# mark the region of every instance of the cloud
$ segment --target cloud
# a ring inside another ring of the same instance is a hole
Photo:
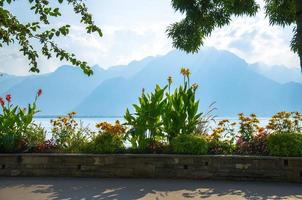
[[[170,1],[154,0],[133,0],[129,1],[113,0],[86,0],[88,7],[94,17],[95,23],[102,28],[104,35],[101,39],[95,34],[90,35],[86,34],[85,29],[79,22],[79,17],[73,14],[70,6],[64,5],[62,9],[63,17],[58,20],[52,20],[56,26],[62,25],[67,23],[72,24],[72,29],[68,37],[57,40],[60,46],[65,49],[76,54],[79,59],[87,61],[91,65],[98,64],[105,68],[115,65],[122,64],[126,64],[134,60],[138,60],[148,56],[162,55],[172,50],[172,41],[168,39],[165,31],[168,25],[180,20],[183,16],[172,9]],[[264,63],[268,65],[281,64],[290,67],[297,67],[299,64],[298,56],[290,51],[289,45],[292,35],[292,27],[283,28],[269,25],[268,19],[266,19],[263,10],[254,17],[244,17],[234,18],[231,24],[220,29],[216,29],[210,37],[206,39],[205,45],[227,50],[236,54],[251,63],[258,62]],[[0,71],[9,73],[22,74],[28,74],[28,61],[18,51],[17,46],[0,48]],[[41,57],[39,64],[42,73],[54,71],[57,67],[63,63],[54,58],[49,60]],[[23,1],[17,1],[16,8],[12,9],[20,19],[30,19],[30,13],[26,14],[23,10],[23,5],[28,3]],[[264,4],[262,0],[258,0],[262,7]]]
[[[263,8],[263,2],[259,1],[262,6],[262,10],[254,17],[244,17],[234,18],[230,25],[219,29],[216,29],[214,33],[206,40],[205,45],[212,46],[230,51],[238,55],[246,60],[250,63],[260,62],[269,65],[281,64],[290,67],[299,67],[299,57],[290,50],[290,41],[293,35],[292,32],[293,27],[288,27],[270,26],[269,21],[265,16]]]

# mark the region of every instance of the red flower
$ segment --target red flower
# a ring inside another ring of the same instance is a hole
[[[1,96],[0,99],[0,103],[2,107],[5,105],[5,102],[3,98]]]
[[[11,95],[9,94],[7,96],[6,94],[6,99],[10,104],[11,100]]]
[[[42,94],[42,89],[39,89],[37,93],[38,96],[41,96]]]

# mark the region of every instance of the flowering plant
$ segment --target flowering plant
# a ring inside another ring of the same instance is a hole
[[[300,113],[298,112],[280,112],[276,114],[269,120],[269,123],[266,128],[271,132],[275,132],[294,133],[298,133],[302,132],[302,117]]]
[[[257,114],[250,114],[249,116],[245,116],[243,113],[239,113],[241,114],[238,114],[239,118],[239,139],[241,139],[245,141],[250,141],[253,137],[254,133],[255,135],[261,127],[259,125],[260,122],[256,115]]]
[[[66,152],[79,152],[81,149],[88,141],[91,137],[92,133],[89,129],[88,127],[83,127],[82,123],[79,124],[74,118],[76,114],[75,112],[72,112],[67,114],[67,116],[61,116],[54,120],[51,120],[52,128],[51,130],[52,132],[53,139],[60,150]]]
[[[36,104],[38,97],[40,97],[42,93],[41,88],[36,94],[34,102],[31,104],[29,104],[27,108],[21,108],[12,104],[12,96],[8,93],[5,98],[0,97],[0,107],[2,108],[2,112],[0,115],[0,151],[6,152],[19,151],[24,148],[26,141],[26,135],[27,131],[32,130],[33,119],[34,115],[38,112]]]
[[[106,133],[110,134],[117,135],[121,136],[122,135],[126,132],[126,128],[124,126],[120,124],[119,120],[117,120],[116,119],[115,124],[111,125],[113,124],[106,122],[101,122],[97,124],[96,123],[96,128],[98,128],[100,133]]]

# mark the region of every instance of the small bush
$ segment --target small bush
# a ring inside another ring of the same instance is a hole
[[[174,153],[183,154],[196,154],[198,155],[207,154],[208,150],[208,146],[205,138],[192,135],[182,135],[175,137],[171,142],[171,146],[172,150]]]
[[[224,155],[231,154],[234,152],[235,148],[235,146],[229,141],[214,140],[210,140],[208,143],[208,152],[209,154],[213,154],[215,155],[220,154]]]
[[[302,134],[300,133],[292,133],[278,132],[280,133],[275,133],[270,135],[268,138],[268,148],[270,155],[277,156],[302,156]]]
[[[44,143],[46,135],[46,130],[40,125],[39,125],[32,123],[26,130],[24,133],[24,140],[26,141],[27,149],[29,150],[35,147],[40,144]]]
[[[252,155],[268,155],[268,136],[265,131],[262,131],[255,135],[249,140],[251,141],[246,141],[241,138],[238,139],[236,145],[236,152],[237,154]]]
[[[118,120],[113,124],[106,122],[101,122],[97,124],[96,123],[96,127],[99,131],[98,130],[98,135],[94,136],[90,142],[84,147],[83,152],[90,153],[119,153],[124,151],[125,147],[123,143],[123,138],[125,134],[126,130],[126,129]]]
[[[104,133],[97,135],[93,140],[84,146],[83,152],[88,153],[118,153],[123,152],[125,148],[123,142],[122,138],[118,135],[114,135],[109,133]]]

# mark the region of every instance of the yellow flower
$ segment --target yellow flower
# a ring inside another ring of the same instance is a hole
[[[183,76],[187,76],[187,77],[191,75],[191,73],[189,69],[184,67],[181,68],[181,73]]]

